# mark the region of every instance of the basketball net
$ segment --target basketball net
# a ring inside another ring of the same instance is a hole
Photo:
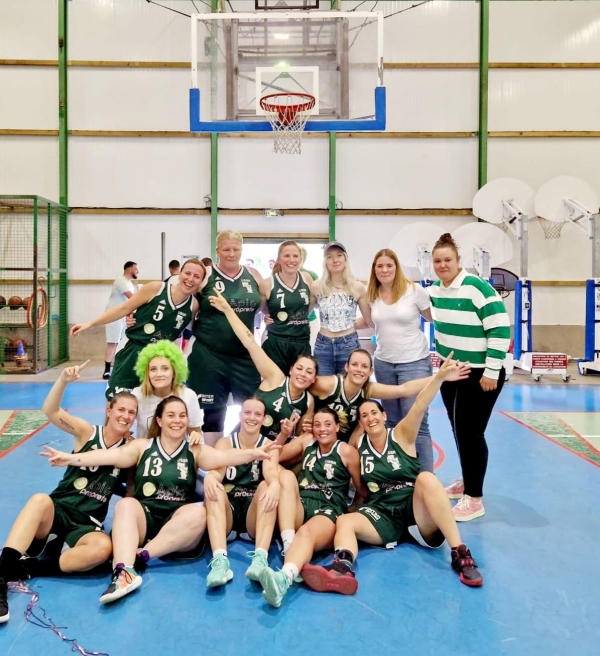
[[[541,217],[537,217],[543,230],[545,239],[555,239],[560,238],[562,228],[566,222],[555,222],[549,221]]]
[[[285,93],[267,95],[261,99],[260,103],[272,127],[274,135],[274,152],[285,154],[301,154],[301,140],[304,129],[315,103],[315,98],[308,94]]]

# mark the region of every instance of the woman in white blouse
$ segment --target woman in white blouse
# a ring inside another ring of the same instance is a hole
[[[431,323],[430,302],[429,295],[421,285],[411,282],[403,273],[396,254],[392,250],[382,249],[375,255],[368,284],[367,295],[375,328],[377,343],[374,360],[374,369],[377,382],[392,385],[402,384],[409,381],[430,376],[432,372],[427,339],[421,329],[421,316]],[[433,455],[431,439],[426,411],[417,436],[416,447],[422,471],[433,471]],[[391,428],[397,425],[408,413],[416,397],[381,400],[387,414],[387,426]]]

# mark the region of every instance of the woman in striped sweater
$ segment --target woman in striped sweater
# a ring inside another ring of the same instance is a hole
[[[495,403],[504,384],[505,374],[503,363],[510,341],[510,323],[504,304],[492,286],[486,281],[461,269],[457,245],[449,233],[445,233],[437,241],[432,252],[433,265],[439,280],[429,288],[435,331],[436,351],[444,360],[452,350],[456,360],[470,362],[472,368],[468,379],[454,382],[445,382],[440,390],[452,427],[461,463],[462,476],[445,489],[449,497],[460,500],[453,510],[457,521],[469,521],[485,514],[482,497],[488,458],[488,449],[485,438],[485,431]]]

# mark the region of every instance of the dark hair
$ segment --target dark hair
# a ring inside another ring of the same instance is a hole
[[[125,270],[131,267],[136,265],[138,263],[131,261],[127,261],[124,265],[123,269]]]
[[[167,405],[173,402],[179,402],[184,406],[187,416],[187,407],[184,401],[179,396],[171,395],[162,400],[158,405],[155,411],[148,433],[148,438],[155,438],[161,434],[161,428],[157,422],[157,418],[162,418]]]
[[[264,413],[266,416],[267,412],[267,407],[265,401],[261,398],[255,395],[254,395],[250,397],[249,397],[242,402],[242,408],[244,404],[244,403],[248,401],[257,401],[259,402],[263,405],[264,409]]]
[[[357,408],[357,413],[360,414],[360,410],[363,405],[368,403],[372,403],[376,405],[379,410],[384,414],[385,410],[383,406],[379,400],[371,398],[365,398],[365,399],[361,401]]]
[[[178,260],[174,259],[170,261],[168,265],[169,269],[177,267],[178,268],[180,267],[180,263]]]
[[[114,395],[112,399],[109,401],[108,408],[111,409],[114,407],[118,400],[125,398],[133,399],[136,404],[136,409],[138,405],[138,401],[136,397],[129,391],[121,391]],[[108,423],[108,415],[106,415],[105,422],[105,427]]]
[[[313,418],[318,414],[327,414],[333,417],[336,423],[340,426],[340,430],[337,432],[344,432],[348,429],[349,425],[347,413],[344,411],[338,411],[330,406],[325,406],[315,411]]]
[[[459,256],[458,250],[458,246],[450,233],[444,233],[439,237],[434,246],[432,250],[432,256],[436,249],[445,248],[449,248],[453,250],[458,258]]]
[[[313,363],[315,370],[315,375],[318,375],[319,369],[319,363],[317,359],[313,356],[309,354],[307,355],[302,355],[298,356],[296,360],[295,359],[293,367],[299,360],[304,359],[308,359]]]

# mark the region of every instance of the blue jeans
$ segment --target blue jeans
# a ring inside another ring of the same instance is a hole
[[[399,385],[417,379],[432,376],[432,368],[429,356],[415,362],[392,364],[374,358],[374,366],[375,376],[378,383],[393,385]],[[428,424],[428,412],[426,412],[418,432],[416,443],[417,454],[421,465],[421,471],[433,472],[433,452],[430,432]],[[385,409],[387,416],[387,428],[394,428],[408,413],[415,401],[415,397],[386,400],[382,400],[382,404]]]
[[[319,364],[319,369],[318,374],[322,376],[339,374],[345,372],[344,367],[351,352],[356,349],[360,348],[360,344],[357,332],[354,332],[348,335],[334,338],[328,337],[320,333],[317,336],[314,351],[314,356]]]

